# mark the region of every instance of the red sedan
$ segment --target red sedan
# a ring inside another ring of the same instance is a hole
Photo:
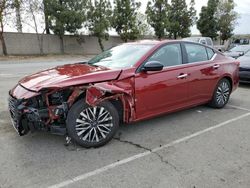
[[[112,139],[118,128],[120,123],[129,123],[188,108],[207,103],[216,108],[221,108],[226,105],[232,92],[237,88],[239,81],[238,75],[239,63],[232,59],[226,57],[219,52],[209,47],[196,43],[181,41],[141,41],[119,45],[106,51],[87,62],[66,65],[39,72],[24,78],[10,91],[9,106],[13,125],[19,135],[26,135],[29,131],[44,130],[56,134],[67,135],[83,147],[97,147],[105,144]]]

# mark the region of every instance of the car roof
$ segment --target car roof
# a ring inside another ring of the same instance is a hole
[[[176,42],[184,42],[181,40],[173,40],[167,39],[169,40],[140,40],[132,42],[128,42],[127,44],[133,44],[131,45],[136,44],[134,45],[138,44],[136,45],[140,44],[144,44],[155,45],[159,45],[167,43]]]

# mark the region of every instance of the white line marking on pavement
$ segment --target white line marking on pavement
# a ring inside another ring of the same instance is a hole
[[[250,109],[245,108],[237,106],[231,105],[227,105],[227,106],[237,109],[246,111],[250,112]]]
[[[124,159],[113,163],[95,170],[78,176],[71,179],[66,180],[60,183],[50,186],[48,187],[51,188],[60,188],[77,182],[102,173],[109,170],[122,165],[130,162],[135,160],[149,155],[153,153],[157,152],[166,148],[168,148],[196,137],[213,130],[224,126],[228,124],[243,118],[250,116],[250,113],[247,113],[245,114],[229,120],[216,125],[203,130],[197,132],[185,137],[181,138],[160,147],[155,148],[150,151],[148,151],[141,153],[135,155]]]

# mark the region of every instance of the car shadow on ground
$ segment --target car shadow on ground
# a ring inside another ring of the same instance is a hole
[[[152,141],[153,143],[158,141],[159,137],[159,135],[163,136],[161,131],[165,132],[166,139],[168,140],[171,134],[189,132],[191,123],[185,122],[188,119],[197,117],[197,120],[194,119],[193,122],[196,121],[200,123],[198,117],[202,112],[206,111],[210,111],[211,108],[205,105],[201,105],[190,109],[182,110],[178,112],[168,114],[164,114],[151,119],[149,119],[142,121],[129,124],[121,124],[119,129],[113,139],[108,145],[112,145],[116,141],[127,140],[125,141],[132,140],[137,142],[141,142],[142,138],[148,137],[148,142]],[[72,151],[87,150],[72,141],[66,144],[66,136],[53,135],[48,132],[38,131],[34,133],[30,133],[27,135],[22,137],[18,142],[23,142],[24,145],[29,145],[33,148],[49,146],[53,148],[60,146],[61,150],[64,146],[68,150]],[[7,111],[4,111],[4,113],[1,113],[1,119],[4,118],[4,122],[0,129],[1,133],[5,133],[10,134],[13,136],[19,137],[15,132],[13,128]],[[204,112],[202,118],[205,118],[205,114]],[[203,128],[202,124],[200,128]],[[207,124],[203,126],[208,126]]]
[[[249,84],[245,83],[240,83],[239,86],[241,88],[250,89],[250,82]]]

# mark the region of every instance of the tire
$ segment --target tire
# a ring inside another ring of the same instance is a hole
[[[214,91],[212,99],[209,104],[211,107],[220,109],[221,108],[222,108],[228,103],[230,96],[232,88],[232,87],[228,79],[224,78],[220,80],[216,87],[215,91]]]
[[[69,111],[66,122],[67,133],[76,143],[85,148],[98,147],[102,146],[109,142],[112,139],[119,127],[119,116],[117,111],[113,104],[108,101],[105,101],[94,107],[89,106],[87,103],[83,102],[85,100],[79,100],[73,105]]]

